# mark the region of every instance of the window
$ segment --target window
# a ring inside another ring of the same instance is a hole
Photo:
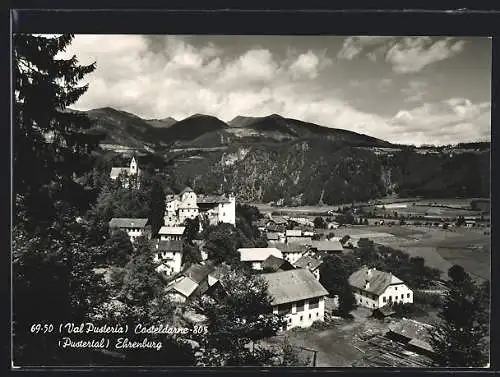
[[[302,323],[303,319],[303,316],[300,316],[300,320]]]
[[[316,317],[319,317],[319,312],[317,312],[316,315]]]
[[[292,310],[292,308],[291,304],[284,304],[282,305],[278,305],[278,314],[290,314]]]
[[[383,297],[383,302],[386,303],[387,301],[387,299],[384,295]]]
[[[397,290],[397,286],[396,285],[395,290]]]
[[[389,302],[392,302],[392,296],[389,296]]]
[[[372,307],[375,307],[375,304],[372,304]]]
[[[407,298],[410,298],[410,293],[407,293]]]
[[[305,301],[303,299],[302,301],[298,301],[296,304],[296,311],[299,312],[304,311],[304,305]]]
[[[309,300],[309,309],[314,309],[319,307],[319,298],[314,298]]]
[[[313,318],[312,317],[310,313],[309,315],[309,319]]]
[[[289,318],[288,322],[291,324],[292,322],[292,318]]]
[[[401,294],[401,299],[404,299],[404,294]]]

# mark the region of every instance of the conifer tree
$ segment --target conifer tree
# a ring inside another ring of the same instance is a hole
[[[44,335],[31,332],[31,326],[36,323],[55,324],[90,320],[105,298],[102,279],[95,275],[96,261],[102,258],[102,247],[88,244],[88,226],[74,221],[79,209],[87,203],[81,203],[81,186],[74,181],[89,166],[85,163],[90,152],[97,142],[95,137],[83,133],[90,125],[86,116],[66,111],[67,106],[74,104],[87,89],[87,85],[79,86],[80,81],[95,68],[94,64],[83,66],[79,65],[76,58],[60,59],[55,57],[70,44],[74,36],[68,35],[52,38],[19,34],[13,36],[14,64],[14,96],[13,151],[14,167],[15,215],[13,227],[13,294],[15,298],[13,307],[14,365],[41,365],[81,363],[88,363],[89,354],[81,350],[71,353],[62,351],[57,347],[56,332]]]
[[[90,127],[90,122],[84,114],[68,111],[67,107],[74,103],[86,92],[88,85],[79,85],[80,81],[95,69],[95,64],[79,65],[75,56],[68,59],[55,58],[66,49],[73,39],[73,35],[63,35],[56,38],[19,34],[13,36],[14,64],[14,117],[13,132],[14,148],[13,152],[14,168],[14,189],[18,198],[18,205],[22,205],[26,210],[25,215],[34,220],[39,227],[49,224],[55,213],[52,203],[58,198],[79,205],[75,200],[79,198],[77,191],[83,188],[74,182],[75,176],[81,175],[88,166],[85,162],[89,157],[89,152],[97,146],[98,141],[97,137],[84,132]]]
[[[449,290],[444,300],[443,306],[439,315],[443,322],[430,332],[430,344],[438,355],[437,360],[440,366],[453,367],[484,367],[488,361],[488,356],[485,352],[488,348],[486,344],[486,333],[483,321],[483,313],[482,296],[477,287],[466,272],[459,266],[453,266],[448,273],[451,279],[448,285]]]

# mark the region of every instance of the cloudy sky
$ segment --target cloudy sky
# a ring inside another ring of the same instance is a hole
[[[147,119],[173,117],[179,120],[196,113],[209,114],[228,122],[237,115],[252,116],[266,116],[274,113],[330,127],[341,128],[367,134],[393,142],[419,144],[440,144],[470,141],[490,140],[491,122],[491,40],[487,38],[407,37],[277,36],[167,36],[119,35],[77,35],[66,55],[76,54],[81,63],[97,62],[96,71],[84,79],[90,84],[88,92],[72,107],[83,110],[108,106],[127,111]]]

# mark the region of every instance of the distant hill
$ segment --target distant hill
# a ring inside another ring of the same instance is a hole
[[[93,124],[93,131],[102,133],[105,137],[104,142],[131,147],[146,145],[150,147],[157,146],[167,147],[172,145],[184,148],[210,148],[230,145],[234,143],[247,144],[275,143],[284,141],[303,140],[318,138],[325,138],[331,141],[339,141],[354,146],[383,147],[392,146],[389,142],[365,135],[341,129],[320,126],[316,124],[289,118],[285,118],[276,114],[264,117],[246,117],[240,116],[233,119],[228,124],[213,116],[201,114],[196,114],[178,121],[170,117],[159,119],[144,119],[128,112],[107,107],[86,111]]]
[[[341,129],[326,127],[274,114],[266,117],[236,117],[228,124],[213,116],[197,114],[168,125],[171,120],[146,120],[127,112],[107,107],[86,111],[93,124],[92,131],[104,135],[104,142],[113,145],[108,148],[120,154],[120,146],[140,149],[168,162],[168,175],[179,187],[188,184],[199,192],[214,193],[221,190],[235,192],[239,200],[249,202],[271,202],[293,205],[333,204],[369,200],[396,193],[400,196],[445,197],[489,197],[490,154],[486,144],[473,153],[465,150],[457,154],[444,149],[422,154],[418,148],[396,147],[387,141]],[[158,163],[158,170],[164,164]]]
[[[177,120],[171,117],[165,117],[167,118],[159,119],[150,119],[146,120],[148,123],[154,127],[161,128],[167,128],[171,126],[177,122]]]

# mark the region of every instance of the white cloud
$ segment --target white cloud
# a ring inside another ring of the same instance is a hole
[[[338,52],[337,57],[341,59],[351,60],[360,55],[363,50],[369,49],[373,49],[378,46],[382,45],[391,40],[395,37],[379,36],[353,36],[345,39],[342,47],[340,51]],[[376,60],[376,52],[372,51],[369,57],[372,60]]]
[[[352,60],[357,57],[365,56],[373,62],[377,62],[380,57],[385,57],[385,61],[392,65],[394,73],[411,73],[420,71],[425,67],[436,62],[447,59],[463,51],[465,41],[454,38],[445,38],[436,40],[428,36],[416,37],[367,37],[358,36],[346,38],[341,49],[336,56],[340,59]]]
[[[460,40],[457,41],[453,38],[446,38],[434,42],[431,37],[425,37],[407,37],[392,46],[388,51],[386,55],[386,61],[390,63],[393,67],[394,72],[399,73],[409,73],[421,71],[425,67],[431,64],[451,57],[462,51],[464,46],[465,42]]]
[[[428,142],[439,143],[454,143],[465,140],[483,140],[486,135],[490,135],[491,131],[491,122],[490,118],[491,110],[491,106],[490,102],[473,103],[469,100],[464,98],[452,98],[436,103],[426,103],[421,106],[408,110],[401,110],[388,122],[395,126],[394,132],[398,130],[407,134],[419,134],[426,138]]]
[[[303,75],[308,77],[312,79],[317,77],[318,73],[318,68],[320,60],[312,51],[308,51],[308,52],[300,55],[294,63],[290,66],[290,70],[295,78],[299,77]]]
[[[394,117],[387,117],[361,111],[350,103],[339,99],[338,88],[324,78],[334,76],[336,67],[323,50],[291,50],[281,57],[270,49],[252,47],[237,54],[226,50],[227,46],[219,46],[212,43],[196,45],[180,37],[155,36],[151,37],[127,35],[110,36],[104,35],[77,35],[66,55],[76,54],[82,63],[97,62],[97,70],[83,80],[90,83],[89,90],[73,107],[81,110],[109,106],[124,110],[145,118],[163,118],[169,116],[182,119],[195,113],[211,114],[227,121],[238,115],[263,116],[275,113],[331,127],[341,128],[367,134],[394,142],[425,143],[445,137],[437,134],[449,130],[450,138],[468,140],[489,131],[488,104],[476,104],[461,98],[452,98],[437,104],[428,104],[411,109],[403,110]],[[363,78],[345,78],[345,84],[360,88],[366,98],[381,93],[387,95],[396,84],[394,77],[373,78],[369,88]],[[353,58],[368,45],[379,56],[383,47],[390,41],[390,37],[357,38],[344,43],[346,57]],[[426,88],[410,81],[407,98]],[[467,131],[463,124],[482,124],[474,131]],[[357,46],[361,46],[361,51],[353,54]],[[349,54],[346,49],[354,46]],[[328,68],[328,76],[322,76]],[[460,49],[452,43],[451,48]]]

